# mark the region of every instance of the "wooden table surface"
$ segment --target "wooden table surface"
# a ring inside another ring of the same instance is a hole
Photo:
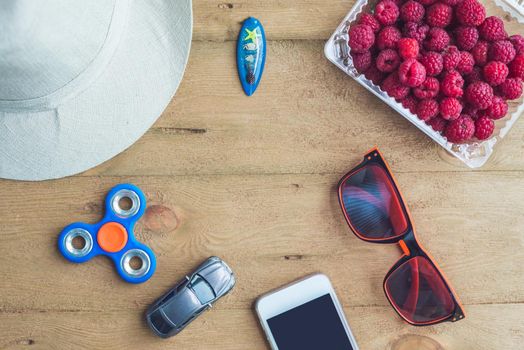
[[[92,170],[71,178],[35,183],[0,181],[0,349],[168,349],[268,349],[252,307],[256,296],[308,274],[321,271],[331,278],[361,349],[390,349],[414,334],[429,337],[446,349],[522,349],[524,342],[524,141],[524,120],[517,123],[485,167],[473,171],[462,166],[425,135],[327,61],[323,55],[324,42],[353,4],[354,0],[236,1],[194,0],[194,39],[186,75],[172,103],[151,130],[126,152]],[[338,206],[335,185],[341,176],[360,161],[364,151],[377,144],[390,163],[412,213],[421,240],[445,271],[466,307],[466,320],[423,328],[409,326],[398,317],[384,297],[382,279],[401,253],[395,245],[372,245],[359,240],[349,231]],[[109,188],[120,182],[133,182],[143,189],[150,204],[146,214],[139,222],[135,234],[156,252],[159,267],[151,280],[141,285],[127,285],[116,274],[109,260],[101,257],[82,265],[67,263],[58,252],[56,240],[61,228],[73,221],[97,222],[103,214],[102,201]],[[239,283],[231,293],[174,339],[162,340],[152,335],[142,316],[148,305],[210,254],[220,256],[232,266]],[[269,41],[266,71],[257,93],[249,99],[243,95],[235,69],[235,40],[242,20],[252,14],[265,25]]]

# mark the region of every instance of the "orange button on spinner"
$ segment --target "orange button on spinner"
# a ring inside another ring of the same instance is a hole
[[[101,227],[98,232],[97,239],[99,246],[105,251],[110,253],[114,253],[119,251],[123,249],[127,242],[128,238],[128,234],[124,226],[116,222],[108,222]]]

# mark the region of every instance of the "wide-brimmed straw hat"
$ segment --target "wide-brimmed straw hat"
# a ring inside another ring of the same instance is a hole
[[[182,78],[190,48],[192,29],[192,17],[191,0],[96,0],[80,1],[58,0],[1,0],[0,5],[0,178],[38,180],[57,178],[78,173],[100,164],[126,149],[145,133],[162,113],[173,96]]]

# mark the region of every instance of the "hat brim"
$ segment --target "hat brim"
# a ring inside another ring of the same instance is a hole
[[[191,0],[161,1],[132,1],[129,10],[127,27],[109,64],[97,79],[83,91],[51,111],[0,113],[0,178],[34,181],[59,178],[79,173],[98,165],[120,153],[137,141],[155,122],[170,102],[182,79],[189,54],[192,34],[192,11]]]

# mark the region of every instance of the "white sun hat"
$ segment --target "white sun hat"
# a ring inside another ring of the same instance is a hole
[[[0,178],[25,180],[40,180],[58,178],[78,173],[100,164],[121,152],[131,145],[147,131],[167,106],[181,81],[190,49],[192,30],[192,17],[191,0],[0,0]]]

